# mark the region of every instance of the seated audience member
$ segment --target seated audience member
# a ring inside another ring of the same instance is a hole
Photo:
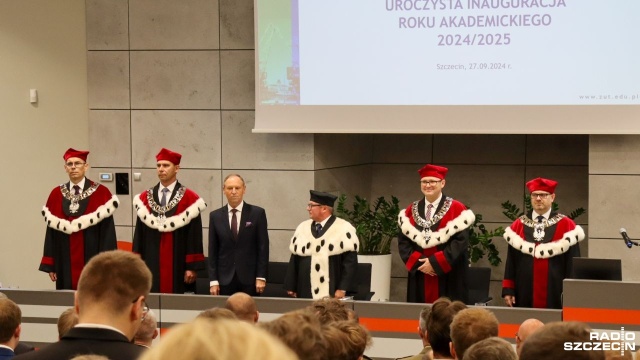
[[[238,319],[249,322],[254,324],[258,322],[259,318],[259,312],[256,305],[255,301],[250,295],[241,292],[237,292],[229,297],[226,302],[225,308],[233,312]]]
[[[418,334],[422,342],[423,350],[419,354],[400,358],[396,360],[422,360],[425,355],[432,356],[432,352],[431,347],[427,338],[427,333],[426,329],[427,319],[430,312],[430,308],[426,307],[421,310],[419,317]],[[448,351],[448,342],[447,344],[447,353]]]
[[[217,320],[221,319],[236,320],[238,319],[234,313],[230,310],[223,308],[215,307],[202,311],[196,318],[205,318],[211,320]]]
[[[349,320],[349,313],[343,301],[336,298],[326,297],[321,299],[315,300],[309,307],[310,310],[317,315],[322,325],[337,321],[345,320]]]
[[[464,360],[519,360],[511,344],[507,341],[498,337],[490,337],[473,344],[464,354]]]
[[[140,360],[165,360],[188,359],[208,360],[249,359],[272,360],[297,360],[296,355],[280,341],[260,328],[241,321],[224,319],[220,319],[214,322],[203,319],[196,319],[192,322],[175,326],[162,339],[158,345],[149,350],[142,356]]]
[[[516,344],[516,351],[519,357],[523,342],[534,332],[544,326],[544,323],[537,319],[532,318],[524,321],[520,326],[515,336]]]
[[[577,322],[553,322],[548,324],[532,334],[523,344],[519,359],[522,360],[537,360],[541,359],[548,360],[601,360],[605,359],[603,350],[575,351],[565,351],[564,346],[565,342],[589,342],[591,329],[585,323]]]
[[[466,350],[472,345],[480,341],[491,337],[498,336],[499,327],[499,323],[495,315],[491,312],[483,308],[468,308],[461,311],[455,315],[451,324],[451,343],[450,348],[452,356],[456,359],[465,359],[464,355]]]
[[[605,360],[634,360],[633,351],[625,350],[623,353],[618,346],[622,345],[620,341],[606,341],[610,344],[608,350],[604,350]],[[635,360],[640,360],[640,356],[639,358],[637,353],[636,355]],[[616,344],[617,346],[612,345]]]
[[[299,310],[287,313],[276,319],[269,322],[261,322],[257,325],[275,336],[296,353],[300,360],[324,360],[329,358],[325,356],[327,348],[323,334],[320,321],[315,314],[305,310]]]
[[[15,354],[14,350],[18,344],[20,338],[21,328],[21,318],[22,314],[20,308],[12,300],[5,298],[0,300],[0,359],[5,360],[13,358]]]
[[[28,344],[21,341],[17,343],[17,345],[13,351],[15,355],[19,355],[27,352],[35,350],[36,349],[32,346]],[[0,299],[8,299],[8,298],[4,293],[0,292]]]
[[[465,304],[459,301],[453,301],[444,297],[436,300],[431,307],[426,320],[426,338],[432,350],[432,359],[452,359],[450,344],[451,342],[451,335],[450,326],[455,316],[461,311],[468,308]]]
[[[71,360],[110,360],[107,357],[99,355],[93,355],[90,354],[86,355],[80,355],[72,358]]]
[[[334,360],[362,360],[364,356],[364,352],[371,344],[371,337],[366,329],[356,322],[348,320],[342,320],[323,325],[322,330],[327,347],[326,352],[326,358]]]
[[[139,328],[134,337],[134,344],[145,347],[150,348],[152,344],[154,339],[158,336],[159,332],[157,326],[157,320],[155,314],[152,310],[149,310],[147,314],[141,323]]]
[[[69,308],[60,314],[57,323],[58,335],[60,336],[57,338],[61,339],[63,335],[67,333],[73,327],[78,324],[78,317],[76,313],[74,308]]]
[[[19,359],[44,359],[48,360],[65,359],[84,354],[103,355],[112,360],[124,360],[137,359],[144,349],[132,343],[133,338],[148,309],[144,301],[151,289],[151,273],[139,256],[130,252],[115,250],[100,253],[92,258],[86,265],[82,271],[75,296],[74,306],[78,314],[78,324],[67,332],[59,341],[36,351],[21,355]]]

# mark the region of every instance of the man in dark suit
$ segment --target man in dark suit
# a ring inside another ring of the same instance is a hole
[[[244,180],[240,175],[230,174],[223,181],[223,192],[228,200],[228,204],[210,213],[209,234],[209,246],[208,269],[210,281],[210,294],[215,295],[231,295],[237,292],[243,292],[254,296],[263,292],[266,284],[266,279],[269,256],[269,243],[266,214],[263,208],[243,202],[243,198],[246,188]]]
[[[79,316],[79,323],[62,337],[59,342],[46,346],[40,350],[17,356],[16,359],[26,359],[67,360],[79,355],[88,354],[103,355],[112,360],[126,360],[137,359],[145,349],[131,342],[148,310],[145,300],[151,289],[152,277],[151,273],[139,256],[129,252],[116,250],[101,253],[92,258],[83,269],[74,299],[74,306]]]
[[[5,298],[0,298],[0,360],[7,360],[14,357],[14,350],[18,344],[20,338],[21,328],[21,310],[12,300]]]

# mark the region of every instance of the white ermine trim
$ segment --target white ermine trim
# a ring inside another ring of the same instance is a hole
[[[437,231],[432,232],[428,241],[424,239],[423,231],[419,230],[411,224],[410,220],[405,214],[405,210],[403,210],[399,213],[398,222],[403,234],[423,249],[434,247],[448,242],[453,235],[461,231],[470,227],[475,221],[475,216],[471,210],[468,209],[461,212],[459,216],[454,219],[449,221],[445,226]]]
[[[81,216],[71,222],[53,215],[45,205],[42,210],[43,215],[48,227],[69,235],[76,232],[84,230],[99,223],[103,220],[113,215],[119,204],[119,200],[116,195],[112,195],[111,199],[104,204],[98,207],[94,212],[87,214]]]
[[[312,220],[308,220],[301,223],[297,228],[291,240],[290,247],[291,253],[300,256],[311,256],[311,269],[310,276],[311,292],[314,299],[319,299],[329,295],[330,283],[329,274],[329,256],[341,254],[345,252],[358,250],[359,242],[357,237],[355,228],[348,222],[337,217],[334,222],[321,237],[315,238],[312,234],[311,227]]]
[[[547,243],[535,245],[536,243],[526,241],[516,233],[509,226],[505,231],[503,236],[509,245],[525,254],[541,259],[545,259],[560,255],[568,251],[570,247],[581,241],[585,238],[584,230],[578,225],[576,225],[575,229],[565,233],[561,239]]]
[[[172,216],[165,219],[162,225],[160,223],[157,216],[150,212],[138,195],[134,199],[133,204],[139,219],[143,221],[145,225],[160,232],[172,232],[190,223],[193,219],[197,218],[200,214],[207,206],[203,199],[199,198],[183,212]]]

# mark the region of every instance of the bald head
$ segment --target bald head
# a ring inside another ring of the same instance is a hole
[[[256,304],[253,298],[245,293],[239,292],[230,296],[226,301],[225,308],[233,312],[238,318],[238,319],[252,323],[256,323],[258,321],[259,315]]]
[[[522,347],[522,343],[533,333],[544,326],[544,323],[537,319],[532,318],[526,320],[521,324],[517,333],[516,340],[516,349],[519,356]]]

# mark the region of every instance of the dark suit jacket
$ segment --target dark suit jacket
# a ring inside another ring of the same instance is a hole
[[[143,353],[145,349],[133,344],[122,334],[109,329],[91,328],[80,328],[76,327],[71,329],[57,342],[44,347],[42,349],[17,356],[13,359],[28,360],[32,359],[55,360],[67,360],[81,354],[93,354],[106,356],[111,360],[132,360],[136,359]]]
[[[266,278],[269,258],[269,242],[265,209],[244,202],[239,225],[238,239],[234,240],[231,231],[228,212],[228,204],[210,213],[208,261],[208,269],[210,281],[217,281],[222,285],[228,285],[232,280],[235,272],[242,285],[254,285],[257,277]]]
[[[14,356],[14,352],[11,350],[6,348],[0,347],[0,360],[8,360],[13,358]]]

